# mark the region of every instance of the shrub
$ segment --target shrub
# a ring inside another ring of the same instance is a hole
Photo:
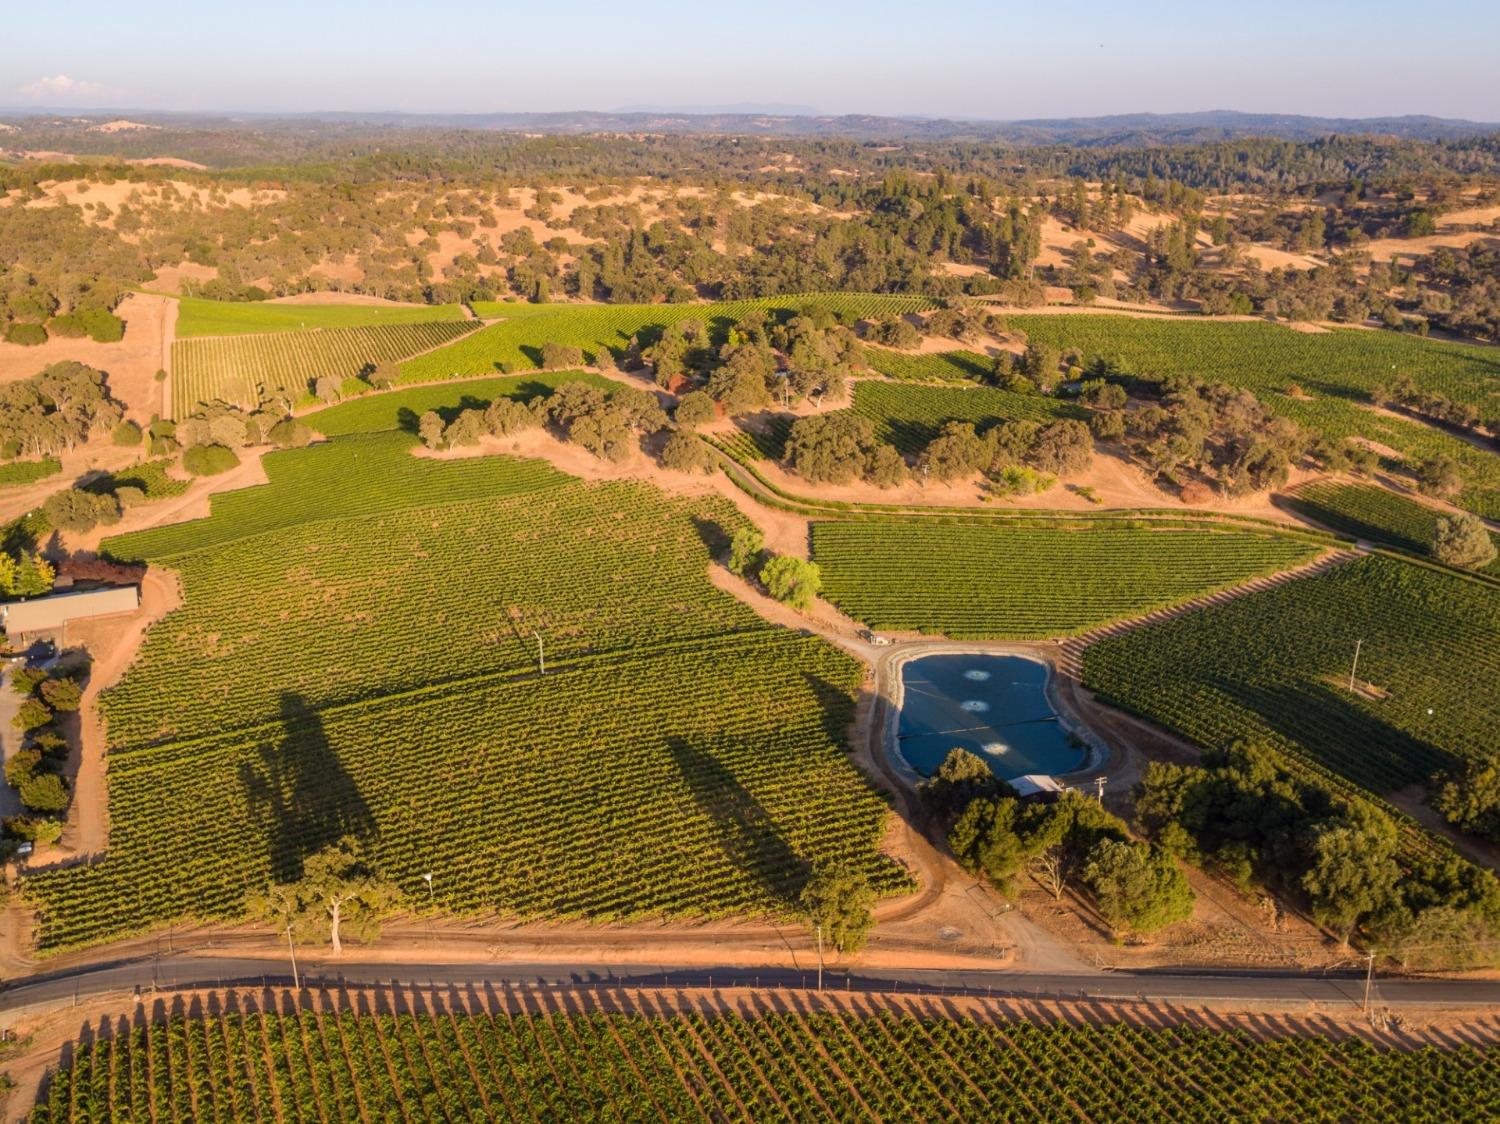
[[[116,342],[123,338],[124,325],[122,321],[108,310],[96,307],[76,311],[52,318],[47,325],[53,334],[73,338],[88,336],[97,342],[105,343]]]
[[[36,690],[40,683],[47,679],[47,672],[38,668],[22,667],[12,673],[12,685],[16,694],[24,697],[30,695]]]
[[[712,397],[706,391],[693,391],[683,395],[674,412],[674,419],[679,426],[692,427],[713,421],[718,414]]]
[[[670,470],[689,473],[709,473],[713,471],[714,463],[712,455],[704,442],[689,433],[680,431],[673,434],[666,442],[661,454],[661,464]]]
[[[60,820],[36,817],[18,817],[7,817],[4,821],[4,829],[7,836],[17,839],[31,841],[39,845],[51,844],[60,838],[64,824]]]
[[[731,553],[727,568],[737,575],[746,576],[759,569],[765,545],[764,534],[756,527],[743,527],[735,532],[731,542]]]
[[[12,323],[6,327],[4,337],[7,342],[23,346],[38,346],[47,342],[48,335],[43,325],[30,323]]]
[[[1494,542],[1481,519],[1475,515],[1467,512],[1441,515],[1437,519],[1431,553],[1435,559],[1451,566],[1475,569],[1483,568],[1495,560],[1497,552]]]
[[[21,785],[19,791],[22,804],[30,810],[42,812],[61,812],[66,810],[68,805],[68,792],[63,779],[55,774],[46,773],[32,776]]]
[[[28,698],[18,709],[12,720],[14,726],[23,731],[30,731],[44,726],[51,721],[53,714],[50,708],[38,698]]]
[[[820,568],[817,564],[790,556],[777,556],[763,565],[759,577],[769,593],[776,599],[800,611],[805,611],[811,608],[816,597],[822,587]]]
[[[114,427],[110,437],[116,446],[125,447],[138,446],[142,441],[142,429],[135,423],[128,420],[123,420]]]
[[[184,451],[182,461],[183,469],[194,476],[208,476],[220,474],[239,465],[239,459],[233,450],[221,445],[198,445]]]
[[[60,529],[77,532],[86,532],[101,524],[109,525],[119,521],[121,509],[119,499],[112,493],[96,494],[74,489],[68,489],[52,494],[43,505],[43,512],[49,523]]]
[[[315,433],[309,426],[292,418],[285,418],[270,429],[267,435],[268,440],[278,448],[288,448],[303,447],[311,444]]]
[[[75,711],[79,709],[81,697],[81,688],[78,682],[70,677],[46,680],[41,685],[41,694],[46,704],[56,711]]]

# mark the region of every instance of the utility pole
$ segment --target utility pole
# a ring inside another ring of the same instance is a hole
[[[1356,640],[1356,647],[1350,673],[1349,684],[1349,689],[1352,693],[1355,689],[1355,679],[1362,642],[1362,638]]]
[[[1096,796],[1099,804],[1102,806],[1103,793],[1106,782],[1106,778],[1103,774],[1095,778]]]
[[[291,923],[288,925],[285,931],[287,936],[294,980],[294,990],[300,991],[300,979],[298,971],[292,935],[293,931]]]
[[[545,676],[545,663],[543,643],[540,633],[534,630],[534,636],[537,640],[538,648],[539,674]]]
[[[1373,967],[1375,960],[1375,950],[1371,949],[1367,954],[1367,971],[1365,983],[1363,1009],[1366,1016],[1370,1014],[1370,1001],[1373,978]]]
[[[816,926],[818,949],[818,982],[817,989],[821,993],[823,989],[823,972],[824,968],[823,955],[822,930],[821,922]]]

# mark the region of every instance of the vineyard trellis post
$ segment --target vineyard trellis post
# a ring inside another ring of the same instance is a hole
[[[285,931],[287,936],[294,981],[294,991],[300,992],[300,981],[297,964],[295,956],[295,950],[293,940],[293,927],[289,924]]]

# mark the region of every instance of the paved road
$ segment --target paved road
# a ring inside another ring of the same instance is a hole
[[[826,974],[824,987],[856,991],[902,991],[1065,999],[1318,1003],[1340,1008],[1360,1005],[1365,980],[1357,974],[1304,976],[1254,973],[1121,972],[1077,974],[892,969]],[[536,963],[410,965],[351,961],[337,965],[307,966],[300,977],[303,987],[336,987],[342,984],[483,989],[487,985],[581,985],[703,987],[815,987],[816,972],[781,968],[701,967],[606,964],[563,965]],[[232,986],[292,986],[291,969],[287,960],[183,956],[135,958],[0,984],[0,1011],[84,999],[103,993]],[[1383,1006],[1500,1007],[1500,981],[1376,980],[1376,1001]]]

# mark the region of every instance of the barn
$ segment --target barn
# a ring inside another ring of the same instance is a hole
[[[68,622],[136,612],[140,605],[139,588],[133,585],[100,588],[92,590],[63,592],[0,605],[0,623],[11,640],[16,641],[51,633],[61,633]]]

